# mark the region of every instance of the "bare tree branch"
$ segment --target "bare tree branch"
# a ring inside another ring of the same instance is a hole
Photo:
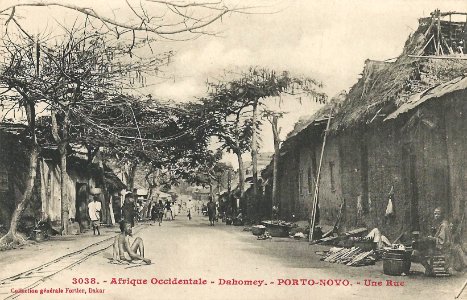
[[[181,22],[172,23],[168,23],[160,17],[152,17],[147,14],[148,9],[144,9],[142,4],[140,4],[143,14],[137,12],[134,6],[128,1],[126,1],[129,8],[139,20],[139,23],[126,22],[115,17],[111,18],[97,12],[92,7],[85,7],[68,3],[64,3],[51,1],[32,1],[13,4],[0,10],[0,14],[10,13],[6,23],[8,24],[11,20],[15,20],[15,15],[18,8],[45,7],[57,7],[71,10],[99,20],[99,21],[105,25],[110,32],[116,33],[117,37],[121,35],[117,30],[111,28],[111,26],[132,31],[138,31],[149,32],[161,36],[174,35],[182,33],[189,33],[208,26],[213,23],[219,20],[226,14],[230,12],[241,12],[249,9],[248,7],[240,8],[230,8],[224,5],[223,1],[215,2],[203,2],[197,3],[195,2],[182,4],[175,1],[167,1],[145,0],[146,5],[155,4],[163,5],[172,12],[173,17],[181,18]],[[200,11],[200,16],[195,16],[193,12],[186,9],[195,8]],[[201,14],[202,11],[213,14]],[[161,23],[151,22],[155,19]],[[181,11],[182,8],[187,11]]]

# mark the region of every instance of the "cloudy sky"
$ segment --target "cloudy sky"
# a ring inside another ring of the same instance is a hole
[[[467,11],[466,1],[424,1],[402,0],[387,1],[367,0],[226,0],[233,6],[260,6],[253,10],[254,14],[234,14],[226,16],[222,21],[212,26],[210,30],[218,33],[216,37],[207,35],[194,40],[179,42],[158,42],[153,46],[158,50],[174,50],[176,54],[171,64],[165,71],[166,78],[150,88],[149,92],[158,97],[180,101],[191,100],[204,94],[206,80],[216,80],[224,69],[241,68],[253,65],[280,70],[286,70],[320,79],[325,85],[325,91],[331,96],[342,90],[347,90],[357,81],[365,59],[384,60],[399,56],[406,38],[417,28],[418,18],[428,16],[436,7],[444,11]],[[293,128],[293,124],[301,117],[312,114],[319,106],[311,101],[300,105],[295,101],[290,101],[279,109],[289,112],[280,122],[283,137]],[[46,22],[51,29],[52,20],[70,20],[70,13],[54,9],[38,10],[23,12],[25,19],[29,20],[29,27]],[[104,14],[109,14],[111,7],[118,10],[123,0],[83,0],[82,2]],[[272,151],[272,139],[269,127],[265,126],[263,133],[263,151]],[[14,0],[0,0],[3,4]]]

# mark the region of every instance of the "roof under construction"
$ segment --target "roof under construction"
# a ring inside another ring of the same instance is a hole
[[[443,93],[452,92],[456,89],[465,89],[467,66],[467,13],[451,12],[441,12],[437,10],[429,17],[420,19],[418,29],[408,37],[403,49],[402,54],[393,61],[384,61],[366,60],[361,78],[350,90],[348,94],[342,92],[312,116],[297,122],[293,131],[289,133],[280,153],[286,152],[293,147],[297,138],[309,127],[322,124],[328,117],[330,109],[333,106],[333,114],[330,131],[334,133],[375,122],[392,119],[429,99],[437,98]],[[457,21],[461,17],[466,21]]]
[[[436,11],[428,18],[419,19],[419,28],[407,40],[401,55],[393,62],[378,62],[367,59],[362,76],[356,84],[351,88],[347,97],[339,106],[331,127],[331,131],[344,130],[353,126],[368,124],[387,116],[409,100],[411,96],[459,77],[465,76],[467,69],[467,22],[453,22],[445,19],[450,19],[454,15],[467,16],[463,13],[443,13]]]

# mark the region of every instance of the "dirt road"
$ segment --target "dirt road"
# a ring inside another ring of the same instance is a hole
[[[111,247],[68,269],[60,272],[42,282],[26,293],[17,293],[18,299],[227,299],[424,299],[452,299],[464,280],[461,276],[453,278],[426,278],[421,275],[397,277],[383,275],[381,262],[374,266],[357,268],[321,262],[315,252],[326,248],[318,246],[311,246],[306,242],[278,238],[271,240],[259,241],[249,232],[243,232],[241,227],[226,226],[220,222],[213,227],[208,226],[209,222],[204,218],[196,216],[190,221],[179,216],[177,220],[163,223],[160,227],[156,225],[147,225],[136,235],[143,238],[146,248],[146,257],[152,259],[152,265],[121,265],[110,263]],[[40,294],[45,288],[46,294]]]

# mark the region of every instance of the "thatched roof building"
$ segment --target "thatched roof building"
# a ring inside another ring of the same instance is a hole
[[[450,16],[435,12],[431,17],[419,19],[419,28],[407,39],[401,55],[393,62],[383,62],[367,60],[361,77],[358,81],[350,90],[345,100],[339,103],[330,131],[348,130],[354,126],[369,124],[382,119],[408,101],[411,96],[458,77],[466,75],[467,67],[466,56],[462,54],[467,52],[465,43],[466,35],[466,23],[450,22],[440,18]],[[442,52],[450,55],[441,55],[433,57],[439,41],[440,47],[438,53]],[[460,28],[464,30],[464,37],[459,32]],[[460,49],[458,45],[463,45]]]
[[[347,94],[341,93],[311,117],[298,122],[281,147],[278,174],[278,197],[282,217],[287,220],[293,214],[305,219],[310,217],[314,192],[319,183],[319,204],[321,221],[330,225],[336,221],[341,204],[345,212],[341,222],[344,229],[358,226],[379,227],[389,236],[395,237],[405,230],[415,230],[428,231],[433,209],[438,206],[443,206],[451,217],[460,219],[466,213],[467,205],[465,198],[467,187],[465,179],[466,152],[467,108],[467,55],[467,23],[451,22],[444,19],[453,17],[454,13],[443,13],[436,11],[431,17],[420,19],[419,28],[407,40],[399,58],[384,62],[367,60],[360,78]],[[389,216],[385,215],[389,192],[393,193],[395,212]],[[331,119],[329,135],[323,148],[326,124]],[[269,167],[263,176],[270,177],[272,172]],[[320,181],[316,180],[320,169]]]

